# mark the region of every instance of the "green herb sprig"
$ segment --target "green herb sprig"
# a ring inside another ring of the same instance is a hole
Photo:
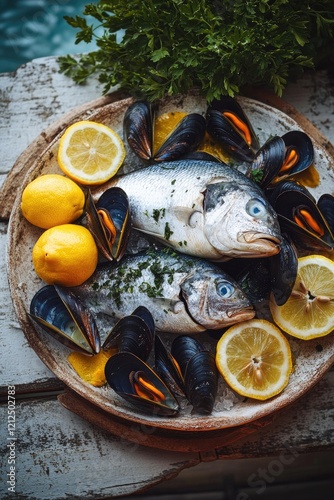
[[[101,0],[85,6],[83,17],[65,17],[66,21],[77,30],[76,43],[83,42],[88,43],[96,39],[97,50],[77,57],[65,56],[60,58],[60,70],[82,84],[91,74],[98,74],[105,92],[116,85],[135,95],[142,95],[152,100],[167,95],[186,93],[192,88],[199,88],[203,96],[209,101],[222,95],[233,96],[241,92],[244,86],[265,84],[281,95],[287,81],[299,77],[305,68],[314,68],[323,60],[333,62],[333,42],[334,0],[194,0],[190,1],[178,0]],[[95,26],[88,23],[86,16],[92,16],[100,25]],[[123,33],[121,40],[117,40],[117,33]],[[100,36],[96,35],[102,27],[104,33]]]

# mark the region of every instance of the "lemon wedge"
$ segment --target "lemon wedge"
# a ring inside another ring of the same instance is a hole
[[[334,328],[334,261],[321,255],[309,255],[298,259],[298,270],[296,282],[289,298],[285,304],[281,306],[277,306],[274,300],[270,300],[270,308],[274,321],[282,330],[295,337],[306,340],[324,336],[331,332]]]
[[[91,121],[79,121],[68,127],[60,139],[58,154],[58,163],[62,171],[69,177],[80,184],[87,185],[98,185],[104,183],[116,174],[123,162],[126,154],[124,144],[119,135],[112,129],[102,124]]]
[[[216,354],[216,364],[219,371],[231,388],[241,395],[259,400],[265,400],[278,394],[287,386],[292,368],[292,357],[289,343],[282,332],[273,324],[265,320],[255,319],[234,325],[228,329],[217,343]]]

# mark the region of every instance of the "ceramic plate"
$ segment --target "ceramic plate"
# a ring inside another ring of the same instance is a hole
[[[238,426],[272,413],[296,400],[317,382],[334,361],[334,340],[333,333],[325,337],[307,342],[289,338],[295,361],[295,366],[288,385],[280,395],[264,402],[240,398],[221,384],[220,390],[221,396],[211,416],[201,416],[191,415],[187,409],[182,409],[180,416],[174,418],[146,416],[133,410],[108,387],[95,388],[83,382],[71,367],[67,360],[69,350],[61,345],[45,334],[35,331],[28,319],[27,315],[32,297],[43,284],[35,274],[32,263],[31,251],[42,231],[29,224],[22,216],[20,209],[20,202],[22,191],[29,181],[44,173],[61,173],[56,160],[60,134],[31,165],[26,165],[27,174],[19,190],[13,209],[9,226],[8,271],[13,302],[22,328],[30,344],[49,369],[70,388],[88,401],[109,413],[127,421],[151,425],[169,430],[196,431],[209,431]],[[271,135],[281,135],[291,130],[301,130],[300,125],[285,114],[267,105],[248,98],[240,98],[239,102],[250,119],[262,145]],[[332,167],[334,160],[326,150],[312,137],[315,149],[315,164],[320,176],[320,185],[312,191],[316,198],[324,192],[334,192],[334,173]],[[124,99],[114,103],[105,105],[93,113],[89,119],[109,125],[123,136],[122,125],[124,113],[132,99]],[[205,112],[206,102],[195,95],[183,98],[169,98],[161,102],[160,112],[172,110]],[[203,340],[205,334],[200,334]]]

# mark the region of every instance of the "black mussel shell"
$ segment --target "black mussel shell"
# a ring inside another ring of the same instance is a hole
[[[140,306],[130,315],[125,316],[118,321],[106,338],[102,346],[103,349],[108,349],[117,345],[119,352],[128,352],[135,355],[144,361],[147,360],[152,349],[154,342],[155,329],[153,317],[149,311],[144,306]]]
[[[276,178],[283,164],[285,155],[285,144],[282,138],[277,136],[275,136],[270,139],[259,149],[247,175],[257,182],[264,189]]]
[[[276,202],[281,195],[281,194],[285,193],[289,191],[292,192],[290,195],[292,199],[299,194],[294,195],[293,193],[302,193],[302,196],[305,196],[309,198],[313,204],[316,204],[316,200],[307,188],[302,185],[297,183],[292,180],[283,180],[273,186],[273,188],[266,191],[266,194],[270,202],[275,209],[276,205]]]
[[[302,131],[292,130],[282,136],[286,147],[286,152],[284,164],[278,176],[292,176],[305,170],[313,164],[314,160],[314,149],[313,144],[309,136]]]
[[[282,231],[287,233],[292,239],[296,243],[310,250],[331,249],[334,247],[334,238],[330,228],[327,222],[315,201],[306,188],[302,188],[292,182],[285,182],[274,191],[270,198],[272,204],[278,215]]]
[[[255,259],[240,258],[236,259],[232,259],[228,262],[224,263],[224,269],[228,274],[234,278],[245,293],[254,307],[263,303],[267,303],[269,299],[271,291],[270,275],[269,264],[270,258],[259,258]]]
[[[186,335],[180,335],[173,340],[171,347],[171,353],[177,362],[180,367],[181,371],[184,377],[185,370],[188,362],[193,355],[204,350],[204,348],[200,341],[193,337]]]
[[[279,253],[269,258],[271,289],[274,298],[277,305],[281,306],[287,301],[290,296],[294,286],[297,275],[298,267],[298,259],[296,250],[290,238],[285,235],[282,235],[281,249]]]
[[[304,132],[296,131],[291,131],[280,137],[276,136],[269,139],[259,150],[251,166],[250,175],[254,176],[255,173],[260,178],[259,183],[263,189],[271,185],[282,181],[307,169],[314,162],[314,151],[312,141]],[[258,175],[261,171],[261,176]]]
[[[124,129],[124,133],[128,143],[133,152],[143,160],[159,162],[176,160],[195,150],[203,140],[206,128],[205,118],[201,115],[197,113],[192,113],[185,116],[168,136],[157,152],[153,151],[154,143],[154,126],[156,111],[156,106],[146,101],[138,101],[129,106],[125,114],[123,125]]]
[[[108,383],[113,390],[121,397],[138,410],[152,415],[161,416],[176,416],[179,411],[179,404],[167,387],[157,374],[144,362],[133,354],[126,352],[121,352],[112,356],[108,361],[105,368],[105,375]]]
[[[159,149],[154,155],[154,161],[159,162],[176,160],[195,150],[203,140],[206,128],[206,123],[204,117],[201,115],[196,113],[192,113],[185,116],[167,138]]]
[[[205,151],[194,151],[187,154],[182,157],[183,160],[196,160],[207,161],[211,161],[219,163],[223,163],[223,162],[213,155]]]
[[[194,413],[202,415],[208,415],[212,412],[218,388],[218,372],[215,361],[215,356],[211,353],[207,351],[202,351],[193,355],[188,362],[186,368],[184,377],[185,383],[186,394],[189,401],[192,404]]]
[[[155,370],[157,373],[170,389],[174,394],[181,396],[185,396],[184,382],[180,367],[175,359],[172,355],[166,348],[158,335],[155,335]]]
[[[144,160],[150,160],[153,156],[153,131],[155,112],[155,106],[147,101],[137,101],[130,105],[125,114],[123,124],[124,134],[130,147],[138,157]]]
[[[330,194],[326,193],[326,194],[321,195],[317,203],[318,208],[326,221],[329,228],[332,234],[334,235],[334,196]]]
[[[35,294],[30,305],[30,318],[46,332],[67,347],[85,354],[92,355],[99,352],[100,348],[100,338],[95,321],[89,311],[75,295],[72,291],[56,286],[50,285],[46,285]]]
[[[207,130],[210,136],[214,138],[220,145],[230,153],[232,157],[238,160],[249,162],[253,160],[256,152],[260,147],[258,140],[252,127],[246,115],[237,101],[227,96],[223,96],[220,100],[213,100],[207,110],[206,116],[207,124]]]
[[[95,204],[89,191],[86,199],[86,208],[87,226],[94,238],[101,255],[107,260],[111,261],[115,260],[118,261],[123,256],[130,233],[131,225],[129,202],[127,195],[120,187],[112,187],[104,192]]]

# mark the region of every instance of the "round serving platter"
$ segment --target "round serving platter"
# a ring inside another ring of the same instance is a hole
[[[24,166],[27,173],[20,183],[11,213],[8,232],[8,274],[13,303],[22,329],[28,341],[39,357],[47,366],[81,401],[85,401],[118,421],[122,425],[132,424],[153,427],[164,432],[180,432],[184,434],[196,432],[215,433],[246,424],[265,417],[293,402],[316,384],[334,361],[334,339],[333,332],[325,337],[306,342],[288,337],[294,357],[294,369],[288,385],[280,395],[264,402],[239,397],[229,390],[209,416],[194,415],[182,409],[179,416],[173,418],[150,416],[138,412],[129,406],[108,387],[96,388],[84,382],[73,370],[67,359],[69,350],[45,334],[35,330],[27,317],[32,297],[44,284],[36,275],[33,268],[31,256],[32,248],[42,231],[28,223],[21,214],[20,205],[22,191],[27,184],[39,175],[49,173],[61,173],[57,163],[57,151],[60,137],[65,128],[50,143],[40,155],[36,150],[36,159],[31,163]],[[282,135],[291,130],[303,130],[311,136],[315,151],[315,164],[320,176],[320,184],[310,191],[318,198],[324,192],[334,193],[334,156],[324,145],[326,141],[303,116],[300,120],[293,119],[283,112],[260,101],[240,96],[238,100],[251,122],[262,144],[273,135]],[[89,114],[88,119],[106,124],[123,136],[122,122],[124,114],[132,99],[125,98],[118,101],[102,105]],[[196,112],[205,113],[207,103],[195,93],[180,97],[169,97],[160,101],[160,112],[175,111]],[[87,111],[82,111],[76,115],[76,121],[87,118]],[[200,339],[205,340],[205,333],[198,334]],[[125,170],[130,157],[130,153],[125,161]],[[224,406],[224,397],[229,400]],[[294,118],[299,116],[296,112]]]

